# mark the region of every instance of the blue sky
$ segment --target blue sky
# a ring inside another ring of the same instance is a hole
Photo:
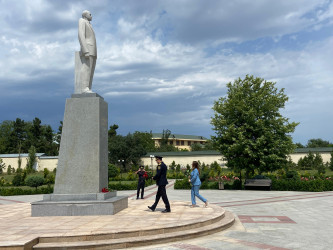
[[[305,143],[312,138],[321,138],[333,142],[332,124],[333,118],[333,2],[325,0],[299,0],[287,1],[265,0],[216,0],[204,1],[190,0],[164,1],[126,0],[113,1],[25,0],[0,0],[1,15],[0,56],[0,121],[20,118],[31,121],[36,116],[45,124],[51,124],[55,131],[63,117],[65,101],[74,92],[74,52],[78,50],[77,24],[83,10],[90,10],[93,16],[92,24],[97,37],[98,57],[92,90],[103,96],[109,105],[109,124],[118,124],[120,134],[137,131],[147,131],[160,132],[164,129],[169,129],[174,133],[199,135],[208,137],[214,134],[210,122],[213,102],[226,94],[226,83],[250,73],[276,83],[278,88],[284,88],[289,100],[282,113],[292,121],[301,122],[292,136],[295,142]]]

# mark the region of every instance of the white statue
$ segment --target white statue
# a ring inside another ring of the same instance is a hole
[[[91,89],[94,72],[96,63],[97,55],[97,51],[96,40],[94,31],[90,22],[92,20],[92,16],[89,11],[85,10],[82,14],[82,18],[79,19],[78,36],[81,48],[81,52],[76,52],[75,61],[75,93],[92,93]]]

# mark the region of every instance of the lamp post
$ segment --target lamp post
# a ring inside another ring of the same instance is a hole
[[[123,165],[125,160],[121,159],[119,160],[118,161],[118,162],[120,166]],[[121,174],[121,178],[120,182],[121,184],[122,176],[122,170],[120,167]]]
[[[154,155],[150,155],[151,161],[151,165],[152,173],[153,175],[153,160],[155,156]]]

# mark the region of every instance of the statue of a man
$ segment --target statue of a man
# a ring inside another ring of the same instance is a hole
[[[94,72],[96,63],[97,55],[97,50],[95,34],[91,24],[92,16],[88,10],[84,10],[82,14],[82,18],[79,19],[78,36],[81,48],[80,55],[81,63],[82,63],[81,67],[79,71],[79,80],[81,87],[81,93],[92,93],[91,89]]]

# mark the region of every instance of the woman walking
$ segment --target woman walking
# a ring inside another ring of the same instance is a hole
[[[199,165],[197,161],[193,161],[192,166],[192,171],[190,175],[189,181],[192,185],[191,190],[191,199],[192,203],[191,207],[195,207],[196,206],[196,202],[195,197],[196,196],[202,201],[206,204],[203,206],[207,207],[208,205],[207,199],[206,199],[199,194],[199,190],[201,185],[201,182],[199,176]]]

